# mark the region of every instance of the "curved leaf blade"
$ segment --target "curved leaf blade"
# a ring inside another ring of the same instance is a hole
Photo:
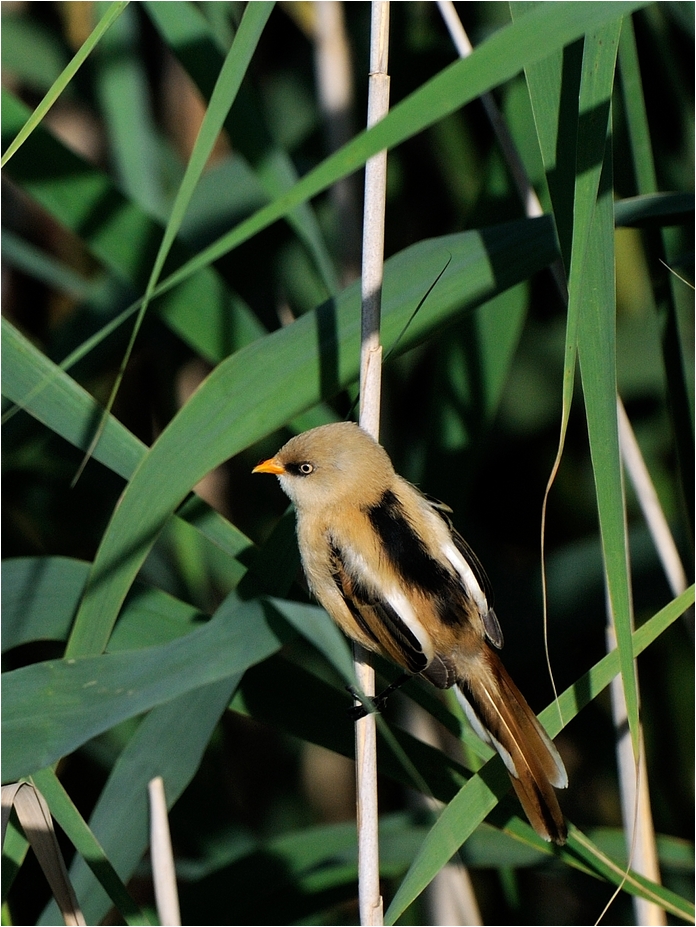
[[[92,657],[37,663],[5,674],[3,678],[3,781],[15,780],[49,765],[98,734],[120,722],[192,690],[236,675],[275,652],[282,642],[267,620],[263,606],[257,601],[241,603],[231,595],[217,612],[215,618],[203,627],[164,645]]]

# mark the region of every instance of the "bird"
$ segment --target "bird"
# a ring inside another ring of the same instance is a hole
[[[530,824],[544,840],[563,846],[568,832],[555,790],[567,787],[568,776],[558,751],[504,667],[497,652],[503,647],[503,634],[492,606],[489,583],[475,555],[450,522],[451,510],[397,474],[385,449],[369,434],[351,421],[319,426],[291,438],[275,455],[259,463],[251,472],[275,475],[295,507],[298,547],[310,592],[345,634],[366,649],[385,656],[411,676],[421,676],[440,689],[453,687],[473,731],[500,754]]]

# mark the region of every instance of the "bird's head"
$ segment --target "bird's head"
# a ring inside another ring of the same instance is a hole
[[[342,504],[370,505],[378,499],[393,479],[394,471],[386,451],[369,435],[354,423],[345,422],[321,426],[293,437],[272,457],[262,462],[253,469],[253,473],[269,473],[277,475],[283,489],[299,511],[318,513],[324,508]]]

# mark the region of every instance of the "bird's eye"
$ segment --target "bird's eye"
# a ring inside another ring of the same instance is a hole
[[[305,462],[300,464],[298,468],[300,473],[303,475],[307,475],[311,474],[314,470],[314,466],[309,462]]]

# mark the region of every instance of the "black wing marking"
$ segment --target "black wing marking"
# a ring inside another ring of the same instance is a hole
[[[401,503],[393,491],[387,490],[376,504],[366,509],[367,516],[382,542],[382,546],[395,570],[408,585],[417,587],[431,599],[442,621],[449,626],[461,626],[469,620],[473,605],[468,592],[455,573],[431,557],[421,538],[412,526]]]
[[[454,527],[448,515],[453,511],[449,506],[430,496],[423,494],[432,508],[446,524],[457,549],[467,562],[471,569],[488,603],[492,606],[493,600],[493,593],[491,585],[483,567],[472,549]],[[497,649],[501,649],[504,644],[503,633],[494,610],[491,606],[482,617],[485,631],[488,641]]]
[[[383,548],[395,569],[408,584],[417,586],[428,594],[437,594],[450,580],[450,574],[444,566],[430,556],[425,545],[410,523],[402,505],[393,491],[387,489],[375,505],[369,507],[366,511],[367,516],[382,542]]]
[[[361,579],[349,570],[340,547],[333,540],[330,544],[332,563],[332,576],[351,614],[359,628],[381,647],[391,658],[414,674],[419,673],[428,666],[428,659],[419,640],[389,602],[379,597],[366,588]]]

